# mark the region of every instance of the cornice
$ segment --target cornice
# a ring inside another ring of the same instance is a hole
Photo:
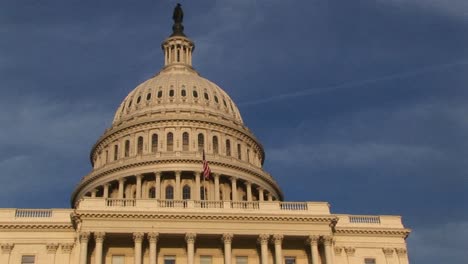
[[[340,235],[361,235],[372,236],[377,235],[390,236],[394,236],[406,238],[410,233],[412,231],[409,229],[395,229],[375,228],[336,228],[335,233],[335,234]]]
[[[25,223],[23,224],[0,224],[0,230],[3,232],[11,230],[24,230],[45,231],[52,231],[54,230],[59,231],[63,231],[74,230],[73,226],[71,223],[63,224],[43,224],[29,223]]]

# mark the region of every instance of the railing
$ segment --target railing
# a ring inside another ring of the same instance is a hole
[[[158,205],[159,207],[168,208],[186,208],[187,206],[187,200],[158,200]]]
[[[136,205],[136,200],[134,199],[121,199],[109,198],[107,199],[106,200],[106,205],[112,207],[135,207]]]
[[[257,202],[239,201],[232,201],[231,204],[231,208],[240,209],[250,209],[259,210],[259,203]]]
[[[349,222],[352,223],[357,223],[374,224],[379,224],[381,223],[380,218],[379,216],[349,216]]]
[[[224,208],[224,205],[222,201],[205,201],[201,200],[203,201],[194,201],[194,204],[196,208]]]
[[[50,209],[16,209],[15,216],[17,218],[48,218],[52,217],[52,210]]]
[[[283,210],[292,210],[296,211],[298,210],[303,211],[307,211],[308,210],[308,206],[307,203],[303,202],[280,202],[280,209]]]

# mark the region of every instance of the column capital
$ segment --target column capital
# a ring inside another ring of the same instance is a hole
[[[135,176],[138,180],[138,178],[141,179],[142,179],[143,175],[144,174],[139,173],[141,174],[136,174]]]
[[[260,245],[268,244],[268,243],[270,236],[269,234],[260,234],[257,241],[258,241],[258,243],[262,244]]]
[[[176,176],[176,177],[180,177],[182,172],[183,171],[178,170],[176,171],[174,171]]]
[[[4,243],[0,245],[2,252],[2,253],[7,254],[9,254],[12,250],[14,248],[14,244],[12,243]]]
[[[323,238],[322,239],[325,246],[331,246],[333,242],[333,237],[331,236],[323,236]]]
[[[281,244],[284,237],[282,234],[274,234],[272,237],[272,241],[275,245],[280,244]]]
[[[133,238],[135,243],[139,243],[137,242],[141,243],[144,237],[144,233],[138,232],[134,233],[133,234]]]
[[[237,181],[238,178],[234,176],[231,176],[229,177],[232,182]]]
[[[147,237],[150,243],[156,243],[158,241],[159,233],[157,232],[152,232],[148,233]]]
[[[334,249],[335,255],[341,255],[343,248],[341,247],[336,247],[335,245]]]
[[[108,182],[104,184],[103,183],[103,187],[108,187],[112,185]]]
[[[245,185],[248,186],[250,186],[251,188],[252,184],[252,183],[248,181],[245,181]]]
[[[55,243],[48,243],[50,244],[46,244],[46,247],[47,253],[51,254],[55,254],[59,246],[59,244]]]
[[[307,240],[307,243],[310,245],[317,245],[320,238],[318,235],[310,235]]]
[[[120,178],[118,180],[119,183],[124,183],[126,180],[126,178],[124,177]]]
[[[226,233],[222,235],[222,240],[225,244],[230,243],[228,244],[232,243],[232,238],[233,240],[234,235],[230,233]]]
[[[393,253],[394,249],[392,248],[383,248],[382,250],[386,257],[389,257],[393,255]]]
[[[154,173],[156,177],[160,177],[162,173],[159,171],[155,172]]]
[[[74,246],[74,243],[63,243],[65,244],[61,244],[61,246],[62,252],[66,253],[70,253],[72,250]]]
[[[96,242],[101,242],[101,244],[104,240],[105,236],[105,232],[96,232],[95,231],[94,236]]]
[[[395,250],[398,256],[405,256],[407,254],[407,250],[404,248],[396,248]]]
[[[260,186],[257,186],[255,189],[259,191],[264,191],[264,188]]]
[[[186,233],[185,238],[186,242],[190,244],[191,242],[191,244],[195,243],[196,235],[195,233]]]
[[[344,249],[346,254],[349,256],[354,256],[356,249],[353,247],[345,247]]]
[[[220,173],[213,173],[214,178],[218,178],[222,175]]]
[[[79,238],[81,242],[88,242],[90,236],[90,232],[82,232],[80,233],[79,234]]]

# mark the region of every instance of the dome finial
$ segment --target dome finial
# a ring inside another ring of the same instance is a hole
[[[184,32],[183,34],[184,27],[182,23],[184,14],[180,3],[177,3],[176,7],[174,9],[172,19],[173,17],[174,23],[172,28],[173,30],[173,32],[171,36],[185,36]]]

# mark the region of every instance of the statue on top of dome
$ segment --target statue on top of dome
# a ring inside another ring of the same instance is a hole
[[[182,24],[183,20],[183,16],[184,16],[182,8],[180,3],[177,3],[176,7],[174,9],[172,19],[173,17],[174,23],[174,24],[172,28],[173,30],[173,34],[170,36],[185,36],[184,32],[183,34],[184,27]]]

